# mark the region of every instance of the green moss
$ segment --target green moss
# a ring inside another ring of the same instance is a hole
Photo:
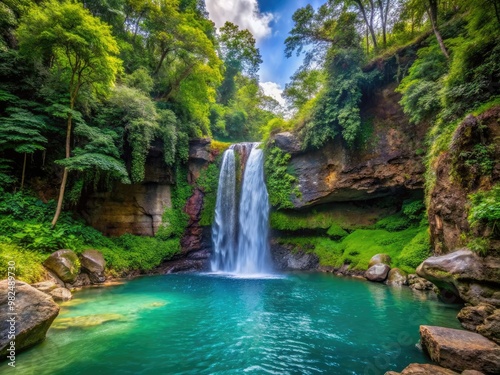
[[[213,163],[209,164],[207,168],[202,170],[200,176],[197,181],[197,184],[201,189],[204,192],[203,207],[200,220],[200,225],[205,226],[209,226],[213,223],[215,209],[216,205],[217,191],[219,178],[219,163]]]
[[[419,230],[419,231],[411,241],[405,246],[403,248],[397,260],[399,267],[403,270],[408,273],[414,273],[416,268],[427,258],[432,255],[431,250],[428,228],[424,227]]]
[[[230,142],[223,142],[215,140],[211,140],[210,145],[210,149],[214,154],[219,155],[221,154],[229,148],[231,144]]]
[[[327,234],[330,238],[337,239],[341,239],[347,236],[348,234],[348,232],[344,230],[341,226],[335,223],[334,223],[328,228],[327,233]]]
[[[273,145],[266,148],[265,168],[266,182],[270,204],[278,209],[293,208],[292,198],[300,196],[300,192],[296,186],[297,180],[290,169],[288,163],[291,157],[291,155],[282,151],[281,149]]]
[[[168,207],[166,208],[162,217],[162,225],[159,229],[156,235],[159,238],[165,240],[174,237],[180,238],[183,234],[188,223],[189,219],[188,215],[184,212],[184,208],[187,201],[191,196],[193,192],[193,187],[188,184],[186,176],[187,176],[187,171],[181,167],[177,167],[176,176],[176,184],[172,191],[172,207]]]
[[[418,236],[422,229],[413,227],[399,232],[391,232],[381,229],[360,229],[356,230],[341,240],[336,241],[326,237],[283,237],[278,240],[280,243],[291,245],[297,249],[315,253],[318,257],[322,266],[327,266],[340,267],[344,264],[350,264],[350,269],[362,270],[366,270],[372,256],[381,253],[388,254],[393,260],[392,267],[399,267],[408,272],[415,272],[414,267],[408,265],[407,258],[411,255],[414,260],[419,255],[411,252],[411,246],[407,250],[407,257],[400,258],[401,250],[411,243]],[[420,243],[419,240],[415,240],[414,246]],[[425,257],[418,260],[419,264]]]
[[[325,230],[338,223],[330,216],[328,212],[315,212],[279,211],[273,211],[270,215],[270,224],[272,229],[287,231],[294,231],[304,229],[321,229]]]

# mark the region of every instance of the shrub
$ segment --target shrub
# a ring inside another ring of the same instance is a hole
[[[422,228],[408,244],[404,246],[397,260],[400,268],[409,273],[413,273],[418,266],[426,259],[431,255],[431,249],[429,235],[427,228]]]
[[[0,239],[0,279],[4,279],[7,278],[8,274],[9,261],[15,261],[15,269],[16,279],[31,284],[43,280],[45,274],[45,270],[41,263],[46,259],[47,255],[39,252],[25,251],[16,245],[4,242],[5,239]]]
[[[291,199],[294,197],[300,196],[300,190],[296,187],[294,188],[297,182],[297,178],[290,172],[288,165],[291,155],[283,151],[279,148],[273,145],[272,145],[266,149],[265,168],[267,191],[268,190],[270,204],[278,209],[289,208],[293,208],[294,206]]]
[[[471,202],[471,206],[468,217],[469,224],[474,228],[482,223],[492,227],[494,233],[498,231],[498,224],[500,220],[500,186],[498,184],[488,191],[480,191],[469,196]]]

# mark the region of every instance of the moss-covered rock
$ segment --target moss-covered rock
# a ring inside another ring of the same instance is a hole
[[[383,254],[377,254],[373,256],[370,260],[369,265],[368,263],[368,268],[370,268],[375,265],[378,264],[385,264],[389,266],[391,265],[391,257],[387,254],[385,254],[381,253]]]
[[[385,281],[390,270],[390,268],[388,265],[381,263],[374,265],[368,269],[365,273],[365,278],[369,280],[369,281],[380,282]]]
[[[43,263],[44,266],[51,271],[61,280],[66,283],[71,283],[76,280],[77,277],[80,272],[80,262],[76,254],[72,250],[62,249],[64,250],[59,250],[50,255]]]
[[[408,281],[407,274],[403,271],[398,268],[394,268],[389,271],[386,281],[385,282],[385,283],[390,286],[400,286],[407,285]]]

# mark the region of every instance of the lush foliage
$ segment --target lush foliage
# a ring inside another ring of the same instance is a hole
[[[2,234],[0,238],[0,262],[8,261],[11,257],[15,258],[17,271],[20,278],[29,282],[38,281],[44,274],[43,268],[40,263],[52,252],[62,248],[74,250],[77,254],[89,248],[97,249],[102,252],[111,271],[118,275],[125,271],[136,270],[148,271],[159,265],[163,260],[168,259],[180,250],[178,240],[164,241],[158,238],[151,238],[126,235],[112,239],[105,237],[98,231],[71,217],[70,213],[62,212],[59,225],[55,229],[51,229],[50,220],[55,206],[55,202],[44,203],[35,197],[21,193],[14,194],[2,194],[0,201],[0,229]]]
[[[492,227],[493,231],[499,231],[500,219],[500,185],[496,185],[491,190],[478,192],[469,196],[471,203],[468,219],[471,226],[474,227],[480,224],[485,224]]]
[[[207,168],[202,170],[200,176],[197,181],[198,187],[203,191],[204,195],[203,204],[203,208],[199,224],[203,226],[208,226],[212,224],[214,217],[215,209],[216,205],[217,191],[219,179],[219,170],[221,158],[219,158],[217,163],[213,163],[209,164]]]
[[[270,204],[277,209],[289,208],[293,208],[292,198],[300,196],[300,192],[296,186],[297,179],[292,174],[288,167],[288,162],[291,156],[275,146],[269,146],[266,150],[265,166],[266,184],[268,191]]]

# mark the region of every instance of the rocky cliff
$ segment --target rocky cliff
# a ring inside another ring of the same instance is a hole
[[[423,189],[425,168],[423,163],[425,127],[418,127],[411,124],[399,105],[400,95],[394,91],[396,84],[392,83],[377,92],[362,105],[363,118],[370,119],[369,135],[361,147],[352,150],[346,146],[339,137],[322,148],[305,152],[301,150],[300,143],[292,133],[282,133],[275,135],[272,141],[280,148],[291,155],[290,168],[296,175],[301,196],[294,199],[294,207],[299,208],[325,203],[366,200],[402,193],[406,191]]]

